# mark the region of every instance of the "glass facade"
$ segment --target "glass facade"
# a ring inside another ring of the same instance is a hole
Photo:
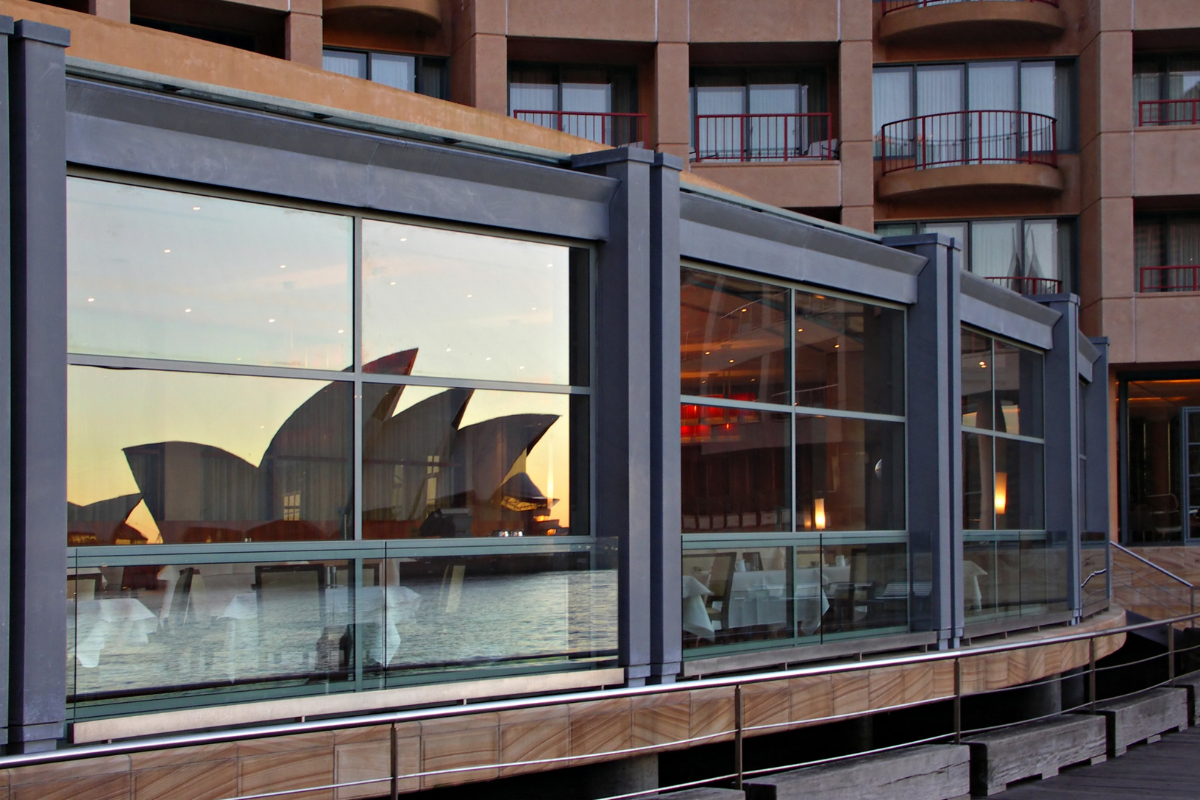
[[[616,648],[614,548],[590,538],[589,254],[565,246],[72,177],[69,181],[68,572],[68,670],[77,714],[103,713],[104,704],[179,692],[220,697],[222,692],[348,691],[409,682],[430,673],[583,667],[611,663]]]
[[[963,512],[964,546],[963,577],[967,624],[1008,616],[1036,616],[1067,608],[1066,569],[1070,551],[1066,534],[1045,531],[1045,462],[1043,424],[1043,354],[964,328],[961,337],[961,387]]]
[[[847,637],[907,631],[910,596],[930,589],[910,583],[905,508],[904,311],[895,308],[685,266],[681,273],[681,411],[684,646],[702,653],[821,642]]]

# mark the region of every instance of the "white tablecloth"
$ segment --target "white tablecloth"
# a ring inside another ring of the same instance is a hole
[[[705,597],[713,595],[712,591],[693,576],[685,575],[682,581],[682,627],[686,631],[702,638],[713,638],[715,632],[704,601]]]
[[[98,667],[101,653],[108,644],[117,641],[139,645],[148,644],[148,635],[158,628],[158,618],[138,600],[131,598],[112,598],[77,602],[75,612],[75,656],[81,666],[88,668]]]
[[[733,572],[727,620],[729,629],[759,625],[787,625],[787,574],[785,570]]]

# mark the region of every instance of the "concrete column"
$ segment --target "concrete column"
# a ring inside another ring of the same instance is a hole
[[[71,34],[68,30],[25,20],[16,23],[8,59],[11,106],[11,218],[12,427],[11,592],[9,691],[9,752],[30,752],[51,749],[64,732],[66,686],[65,674],[66,466],[66,297],[65,50]]]
[[[291,61],[319,68],[323,66],[323,23],[320,4],[315,4],[315,13],[296,10],[302,6],[298,1],[285,19],[285,57]]]
[[[651,396],[651,469],[653,485],[651,493],[651,673],[655,682],[671,682],[678,673],[682,662],[681,577],[681,492],[680,409],[680,311],[679,174],[684,164],[672,155],[659,153],[651,169],[650,282],[651,345],[650,364]]]
[[[130,22],[130,0],[89,0],[89,12],[98,17],[126,23]]]
[[[615,192],[609,204],[609,236],[600,250],[597,263],[593,352],[595,360],[592,402],[595,422],[594,497],[596,537],[618,545],[619,636],[620,659],[630,685],[643,685],[651,675],[653,584],[653,503],[651,352],[652,287],[651,272],[651,170],[656,154],[646,149],[624,147],[574,156],[573,167],[616,179]],[[679,607],[678,595],[672,601]]]
[[[838,82],[840,103],[839,119],[834,122],[839,132],[842,173],[842,224],[866,231],[874,231],[874,169],[872,135],[872,106],[870,100],[873,64],[872,0],[841,0],[841,20],[842,40],[839,46]]]
[[[661,152],[670,154],[680,159],[686,166],[689,156],[690,128],[689,77],[690,61],[688,43],[660,43],[656,45],[654,64],[654,96],[653,100],[651,145]]]
[[[455,15],[454,44],[451,60],[451,99],[456,102],[504,115],[508,114],[507,81],[507,5],[505,0],[464,0],[464,7]]]
[[[924,256],[929,260],[918,277],[918,300],[907,313],[907,381],[909,520],[913,583],[931,581],[934,589],[925,606],[918,597],[912,597],[912,630],[935,630],[940,646],[953,645],[963,629],[961,437],[960,384],[960,315],[958,306],[961,252],[949,237],[938,234],[885,238],[885,244]]]

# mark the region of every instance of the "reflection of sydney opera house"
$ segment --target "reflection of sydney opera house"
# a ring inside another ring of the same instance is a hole
[[[321,388],[279,427],[257,466],[215,446],[177,440],[124,447],[125,457],[140,491],[83,506],[68,504],[69,534],[71,546],[147,543],[146,533],[126,523],[131,513],[143,500],[165,544],[344,539],[353,528],[350,471],[353,448],[350,385],[334,383]],[[363,539],[508,535],[569,534],[547,515],[555,500],[547,498],[523,469],[524,459],[558,418],[549,414],[510,414],[463,427],[460,423],[474,390],[450,388],[396,413],[404,385],[366,384],[363,399]],[[413,348],[364,365],[364,370],[408,375],[418,354]]]

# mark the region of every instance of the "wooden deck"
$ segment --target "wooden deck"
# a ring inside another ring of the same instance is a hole
[[[1145,800],[1149,798],[1195,798],[1200,795],[1200,728],[1190,728],[1184,732],[1164,735],[1159,743],[1131,747],[1126,755],[1095,766],[1074,768],[1050,779],[1020,784],[999,795],[1006,800],[1075,800],[1082,797],[1091,800]]]

